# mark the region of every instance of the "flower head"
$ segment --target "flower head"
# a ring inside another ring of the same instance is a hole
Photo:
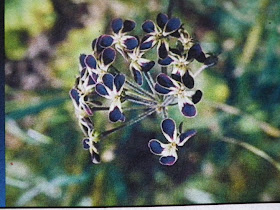
[[[176,124],[174,120],[168,118],[168,119],[163,120],[161,124],[161,129],[165,137],[168,141],[170,143],[166,144],[162,143],[159,140],[155,139],[150,140],[148,144],[150,150],[153,154],[161,156],[159,160],[160,163],[164,165],[168,165],[170,166],[174,164],[177,160],[178,159],[177,152],[177,147],[180,146],[180,147],[184,145],[186,141],[196,134],[196,130],[189,130],[185,132],[178,135],[176,127]]]
[[[115,60],[116,56],[116,53],[114,49],[110,47],[107,47],[106,49],[105,47],[96,59],[95,55],[86,55],[84,59],[84,62],[87,69],[90,74],[94,73],[99,76],[97,78],[102,78],[102,77],[106,72],[107,74],[108,69],[112,64]],[[100,80],[101,79],[97,80],[100,81]]]
[[[126,51],[130,51],[134,49],[138,46],[138,40],[136,37],[129,35],[126,34],[131,31],[135,28],[135,22],[131,20],[127,20],[123,21],[121,18],[117,18],[112,21],[111,24],[112,31],[112,35],[102,35],[100,39],[100,46],[104,48],[114,45],[116,50],[117,50],[121,53],[123,57],[126,57],[125,54]]]
[[[108,73],[103,75],[102,80],[104,82],[96,84],[96,92],[101,96],[112,101],[109,110],[109,119],[111,122],[124,121],[125,117],[122,112],[121,105],[121,95],[125,81],[125,76],[122,74],[118,74],[114,76]]]
[[[155,62],[142,57],[144,54],[144,52],[140,50],[139,46],[132,51],[133,52],[128,52],[127,54],[129,58],[130,62],[129,68],[132,74],[134,79],[137,84],[142,85],[143,83],[142,71],[147,72],[152,69],[155,64]]]
[[[142,40],[140,47],[141,50],[145,50],[149,49],[153,47],[157,44],[157,46],[158,56],[163,59],[163,58],[167,57],[169,48],[168,39],[168,37],[173,35],[179,29],[181,25],[181,21],[177,18],[170,18],[170,20],[166,14],[159,13],[156,20],[157,24],[150,20],[145,21],[143,25],[142,24],[142,28],[147,34]]]
[[[157,76],[157,81],[155,85],[155,89],[159,94],[166,95],[174,95],[177,97],[178,101],[178,105],[181,112],[184,116],[189,117],[195,117],[197,113],[195,105],[197,103],[201,100],[202,96],[202,92],[199,90],[191,90],[194,86],[194,80],[192,76],[190,75],[188,71],[182,76],[172,74],[173,78],[171,78],[167,75],[163,73],[162,73]]]

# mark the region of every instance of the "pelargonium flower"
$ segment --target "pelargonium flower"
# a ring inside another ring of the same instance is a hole
[[[136,37],[129,35],[126,34],[131,31],[135,28],[135,22],[131,20],[126,20],[124,21],[120,18],[116,18],[118,19],[114,19],[111,23],[111,27],[113,32],[113,35],[102,35],[100,39],[100,46],[104,48],[114,45],[117,51],[118,50],[125,58],[125,51],[130,51],[134,49],[138,46],[138,40]]]
[[[145,21],[142,26],[142,29],[147,33],[148,33],[142,40],[140,47],[141,50],[145,50],[149,49],[153,47],[157,44],[157,46],[158,56],[163,59],[164,58],[168,55],[169,46],[168,41],[168,37],[173,35],[180,27],[181,25],[181,21],[177,18],[171,18],[170,20],[166,14],[159,13],[156,20],[157,24],[150,20]]]
[[[111,122],[124,121],[125,117],[122,112],[121,105],[121,95],[125,81],[125,76],[122,74],[117,74],[115,77],[111,74],[108,73],[103,75],[102,80],[104,82],[96,84],[96,92],[101,96],[112,101],[109,110],[109,119]]]
[[[128,52],[127,54],[131,62],[130,63],[129,68],[133,76],[136,83],[140,85],[144,84],[143,83],[142,71],[147,72],[155,65],[155,62],[141,57],[144,55],[144,52],[140,50],[139,46],[132,51],[133,52]]]
[[[197,133],[196,132],[195,130],[189,130],[185,132],[178,135],[176,127],[176,124],[174,120],[169,118],[164,120],[161,124],[161,128],[162,132],[169,143],[167,144],[161,143],[159,140],[155,139],[150,140],[148,144],[150,150],[153,154],[161,156],[159,160],[159,161],[162,165],[166,165],[170,166],[174,164],[177,160],[178,158],[177,153],[177,149],[178,145],[179,147],[183,146],[186,142],[188,140]]]
[[[172,75],[174,79],[170,78],[167,74],[162,73],[158,75],[156,80],[155,89],[159,94],[166,95],[174,95],[177,97],[178,101],[178,105],[181,112],[184,116],[189,117],[194,117],[198,114],[197,113],[195,105],[197,103],[201,100],[202,96],[202,92],[199,90],[191,90],[194,86],[194,80],[192,76],[187,71],[182,77],[178,75]]]

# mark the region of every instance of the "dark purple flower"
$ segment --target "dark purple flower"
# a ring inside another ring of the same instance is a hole
[[[202,92],[199,90],[191,90],[194,86],[194,81],[191,75],[187,72],[183,77],[179,77],[180,81],[171,78],[167,75],[162,73],[157,76],[156,84],[155,85],[155,89],[159,94],[166,95],[173,95],[177,97],[178,101],[178,105],[181,112],[184,116],[189,117],[194,117],[197,115],[197,111],[195,105],[195,104],[199,102],[202,96]]]
[[[125,76],[122,74],[117,74],[115,77],[111,74],[107,73],[103,75],[102,79],[102,83],[98,83],[96,86],[96,92],[101,96],[112,101],[112,102],[109,109],[109,120],[112,122],[122,121],[126,120],[122,112],[121,105],[121,95],[125,81]]]
[[[142,26],[142,28],[147,34],[143,39],[141,42],[140,47],[141,50],[145,50],[149,49],[153,47],[157,44],[157,46],[158,56],[162,59],[163,59],[168,56],[169,46],[168,41],[168,37],[170,36],[178,30],[181,26],[181,21],[177,18],[170,18],[170,20],[166,14],[159,13],[157,17],[157,24],[150,20],[145,21]]]
[[[184,145],[188,139],[189,139],[196,134],[196,130],[189,130],[185,132],[178,135],[177,132],[175,120],[167,118],[169,119],[162,120],[161,127],[162,132],[169,143],[167,144],[161,143],[159,140],[155,139],[150,140],[148,144],[150,150],[153,154],[161,156],[159,160],[159,161],[162,165],[166,165],[170,166],[174,164],[177,160],[178,159],[177,152],[177,147],[180,146],[180,147]]]

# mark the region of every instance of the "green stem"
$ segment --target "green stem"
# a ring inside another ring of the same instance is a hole
[[[172,15],[172,11],[173,9],[175,4],[174,0],[169,0],[169,6],[168,4],[167,14],[170,19]]]
[[[278,138],[280,137],[280,130],[266,122],[256,119],[252,116],[248,114],[243,112],[239,109],[237,108],[226,104],[214,102],[213,101],[203,100],[203,102],[210,106],[214,108],[219,109],[227,113],[240,116],[245,117],[251,120],[262,130],[267,134],[273,137]]]
[[[157,109],[154,108],[150,109],[143,113],[139,115],[134,119],[133,119],[118,127],[114,128],[110,130],[105,131],[100,134],[100,139],[105,137],[115,132],[124,128],[132,125],[142,120],[156,111],[156,110]]]
[[[167,67],[166,66],[162,66],[161,69],[162,73],[167,74]]]
[[[125,97],[125,99],[134,103],[140,104],[144,105],[151,106],[157,105],[157,102],[155,101],[148,100],[141,98],[137,96],[132,96],[127,94]]]
[[[156,94],[154,87],[154,84],[152,80],[151,81],[151,77],[150,73],[149,76],[147,72],[144,72],[144,76],[147,82],[150,89],[153,93],[155,96]]]
[[[220,140],[225,142],[238,145],[244,148],[258,156],[261,157],[269,162],[279,171],[280,171],[280,163],[276,161],[266,153],[263,151],[257,148],[256,147],[244,142],[237,140],[233,138],[224,137],[220,137]]]
[[[143,94],[148,97],[154,100],[156,100],[152,94],[142,88],[141,88],[136,84],[135,84],[132,82],[128,80],[126,80],[126,84],[130,86],[133,90],[141,94]]]

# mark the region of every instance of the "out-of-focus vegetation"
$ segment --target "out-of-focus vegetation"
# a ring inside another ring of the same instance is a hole
[[[62,0],[35,0],[6,0],[5,5],[5,52],[7,61],[6,72],[6,206],[99,206],[178,205],[209,203],[231,203],[280,201],[280,82],[280,2],[271,0],[252,0],[244,1],[222,0],[172,0],[173,8],[172,15],[179,17],[189,31],[200,41],[204,51],[219,54],[219,65],[205,71],[197,83],[203,89],[204,97],[198,107],[199,115],[194,119],[186,119],[181,116],[176,107],[170,111],[177,122],[184,121],[184,128],[195,128],[199,133],[193,138],[179,151],[177,164],[171,167],[162,166],[158,162],[158,158],[151,154],[146,143],[152,138],[163,139],[159,124],[160,120],[156,115],[110,136],[102,143],[103,163],[99,165],[91,164],[88,152],[84,151],[81,144],[82,135],[77,124],[68,91],[73,86],[78,70],[78,60],[80,53],[90,53],[92,40],[108,30],[108,25],[113,18],[134,19],[138,25],[135,34],[142,35],[141,24],[147,19],[154,20],[159,12],[167,12],[169,0],[149,0],[138,1],[130,0]],[[107,118],[107,113],[97,113],[94,122],[97,129],[111,126],[102,120]],[[37,53],[43,47],[42,53]]]

